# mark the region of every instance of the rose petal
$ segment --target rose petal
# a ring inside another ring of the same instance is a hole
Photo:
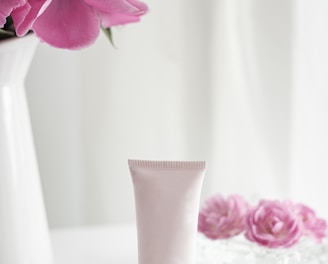
[[[87,4],[91,6],[97,10],[108,13],[121,13],[137,15],[141,15],[147,12],[148,8],[146,4],[142,2],[135,0],[84,0]]]
[[[129,23],[136,22],[140,20],[140,16],[146,13],[148,9],[147,5],[142,2],[134,0],[85,0],[85,2],[94,8],[97,12],[101,20],[102,26],[106,28],[117,25],[121,25]]]
[[[98,14],[100,18],[102,27],[105,28],[109,28],[113,26],[136,22],[140,21],[140,20],[139,16],[133,16],[122,14],[112,14],[98,11]]]
[[[26,0],[1,0],[0,3],[0,28],[3,27],[6,22],[6,18],[11,14],[14,9],[25,4],[26,2]]]
[[[28,0],[28,2],[24,5],[14,10],[13,9],[12,15],[15,27],[16,33],[19,37],[24,35],[31,29],[34,22],[40,13],[43,9],[44,6],[50,4],[49,0]]]
[[[273,225],[272,229],[272,233],[275,234],[277,234],[281,232],[284,226],[284,223],[280,221],[278,222],[277,222]]]
[[[53,0],[43,13],[35,22],[33,26],[33,30],[40,39],[55,47],[71,49],[79,49],[88,46],[94,42],[98,36],[99,32],[99,21],[93,9],[82,0]]]

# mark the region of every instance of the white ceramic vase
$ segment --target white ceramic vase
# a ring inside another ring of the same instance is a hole
[[[48,226],[45,212],[36,156],[34,146],[26,97],[25,92],[24,81],[38,41],[32,34],[22,38],[13,38],[8,40],[0,41],[0,264],[53,264]]]

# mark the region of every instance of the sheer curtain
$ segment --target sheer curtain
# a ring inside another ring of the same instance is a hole
[[[203,198],[218,192],[225,194],[240,193],[250,198],[290,198],[305,202],[317,209],[321,215],[328,217],[328,209],[324,206],[326,165],[328,141],[325,135],[328,128],[327,113],[326,68],[327,58],[325,29],[328,22],[323,11],[327,5],[324,0],[309,1],[263,0],[160,1],[148,0],[151,11],[140,23],[114,30],[115,49],[102,35],[92,47],[79,52],[59,51],[40,44],[27,81],[32,120],[50,227],[127,222],[134,221],[134,203],[132,186],[127,165],[127,158],[148,159],[204,159],[209,161],[203,192]]]
[[[295,26],[293,60],[293,71],[292,78],[293,82],[292,91],[292,99],[291,103],[292,107],[291,133],[290,174],[290,194],[297,199],[303,199],[312,205],[328,219],[328,208],[326,204],[327,194],[326,188],[328,181],[328,136],[328,65],[328,36],[327,31],[328,23],[328,19],[325,11],[328,7],[328,3],[322,0],[308,1],[303,0],[295,3],[299,4],[295,10]]]
[[[218,191],[228,194],[232,192],[241,193],[251,198],[268,197],[266,198],[283,197],[288,195],[289,134],[290,128],[291,59],[291,26],[292,14],[290,1],[220,1],[216,8],[215,36],[213,40],[212,50],[213,58],[212,62],[211,90],[213,94],[211,98],[212,109],[211,113],[212,121],[211,153],[210,158],[212,165],[209,180],[212,192]]]

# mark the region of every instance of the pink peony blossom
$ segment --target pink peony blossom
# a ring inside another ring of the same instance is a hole
[[[211,239],[222,239],[229,238],[233,236],[237,235],[244,231],[245,225],[245,217],[248,211],[249,206],[245,200],[241,196],[235,195],[229,196],[226,200],[220,195],[216,195],[207,200],[204,204],[199,214],[198,231],[202,233],[207,237]]]
[[[29,30],[33,30],[36,36],[50,45],[59,48],[74,49],[78,49],[86,47],[92,44],[98,36],[100,31],[100,27],[109,28],[113,26],[126,24],[139,21],[141,16],[146,13],[148,9],[147,5],[137,0],[1,0],[0,9],[0,23],[2,28],[8,15],[12,16],[17,36],[24,36]]]
[[[322,239],[326,236],[327,224],[325,220],[317,217],[315,211],[307,206],[299,203],[294,205],[294,208],[297,214],[300,218],[303,225],[303,229],[304,235],[307,235],[313,238],[319,243],[320,243]]]
[[[1,0],[0,3],[0,27],[1,29],[4,25],[6,21],[6,19],[11,13],[14,9],[22,5],[27,1],[25,0]]]
[[[298,242],[303,233],[301,222],[293,210],[293,208],[286,203],[277,201],[261,200],[257,206],[251,209],[246,218],[246,230],[245,237],[251,241],[255,242],[263,246],[266,246],[270,248],[276,248],[280,247],[287,248],[292,246]]]
[[[141,15],[145,14],[147,10],[147,5],[136,0],[68,0],[52,0],[46,9],[35,21],[32,28],[36,35],[42,40],[55,47],[73,49],[79,49],[90,45],[95,41],[99,34],[101,25],[106,28],[117,25],[122,25],[128,23],[139,21]]]
[[[21,5],[12,11],[12,17],[14,21],[15,27],[15,29],[17,36],[24,36],[32,27],[37,18],[39,17],[42,12],[50,2],[50,0],[24,0],[25,3]]]

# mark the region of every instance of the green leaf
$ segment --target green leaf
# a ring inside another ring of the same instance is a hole
[[[6,39],[11,37],[15,37],[15,35],[16,37],[15,32],[9,31],[4,29],[0,29],[0,40]]]
[[[114,44],[112,32],[110,28],[102,28],[103,31],[109,40],[111,44],[115,47],[115,44]]]
[[[0,29],[0,34],[1,34],[9,36],[15,36],[15,33],[11,31],[3,30],[5,29]]]

